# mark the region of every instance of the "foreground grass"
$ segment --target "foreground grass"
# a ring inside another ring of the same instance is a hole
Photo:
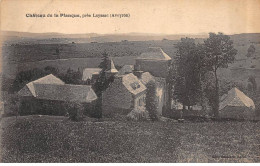
[[[154,122],[128,122],[112,121],[96,122],[87,120],[82,122],[72,122],[63,117],[40,116],[23,116],[15,120],[15,117],[8,117],[3,119],[1,123],[2,133],[2,162],[260,162],[260,141],[259,122],[218,122],[196,123]]]

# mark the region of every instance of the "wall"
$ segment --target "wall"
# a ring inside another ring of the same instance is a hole
[[[253,119],[255,115],[255,111],[252,110],[246,107],[234,107],[228,106],[226,107],[220,111],[219,112],[219,117],[223,118],[238,119]]]
[[[145,91],[141,93],[134,97],[134,108],[139,109],[137,108],[145,107],[145,100],[146,96]]]
[[[162,60],[161,61],[155,60],[148,60],[140,59],[136,59],[136,65],[139,66],[140,66],[140,70],[141,70],[145,72],[150,72],[153,76],[157,77],[161,77],[166,78],[168,74],[169,66],[170,61],[166,61]]]
[[[103,113],[105,116],[106,112],[110,112],[112,109],[116,108],[128,110],[133,108],[133,99],[132,95],[125,87],[120,80],[115,79],[114,81],[107,89],[102,95],[102,107]],[[120,79],[119,77],[118,79]]]
[[[20,97],[20,102],[19,111],[20,115],[31,115],[36,114],[45,115],[49,115],[64,116],[67,112],[70,106],[73,106],[73,104],[70,104],[70,102],[59,101],[47,100],[36,99],[32,97],[22,97],[21,99]],[[95,102],[91,102],[93,103],[85,103],[79,104],[84,110],[84,114],[89,115],[93,112],[95,108],[94,106]],[[75,109],[73,108],[71,107],[71,109]]]

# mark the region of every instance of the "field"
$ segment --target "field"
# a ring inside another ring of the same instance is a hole
[[[2,162],[260,162],[260,134],[260,122],[207,122],[197,123],[193,122],[179,123],[172,120],[165,122],[134,122],[112,121],[107,120],[99,121],[92,119],[87,119],[82,122],[73,122],[69,121],[64,117],[38,116],[23,116],[15,120],[15,117],[7,117],[2,119],[1,130],[2,134]]]

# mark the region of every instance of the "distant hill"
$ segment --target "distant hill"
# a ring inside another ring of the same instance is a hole
[[[139,41],[162,40],[178,40],[184,37],[200,38],[204,38],[208,37],[208,33],[194,34],[175,34],[171,35],[163,34],[156,34],[140,33],[136,33],[114,34],[98,34],[94,33],[80,34],[73,34],[51,33],[35,33],[21,32],[7,31],[3,31],[2,30],[1,35],[5,40],[7,43],[11,43],[28,44],[33,43],[42,44],[63,43],[63,44],[70,43],[74,42],[79,43],[102,42],[101,43],[105,42],[109,42],[132,41]]]

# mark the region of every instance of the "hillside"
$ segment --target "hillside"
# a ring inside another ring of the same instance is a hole
[[[135,57],[146,51],[150,47],[161,47],[169,56],[173,56],[176,54],[176,50],[175,46],[181,37],[185,37],[185,35],[142,34],[135,33],[127,34],[113,35],[109,34],[105,35],[95,34],[75,34],[75,35],[51,33],[43,34],[22,33],[14,32],[6,32],[6,36],[13,36],[15,40],[6,41],[2,48],[3,72],[4,78],[12,79],[16,76],[17,72],[31,69],[36,67],[41,68],[48,66],[54,66],[59,68],[60,72],[66,72],[68,68],[72,68],[73,70],[82,69],[86,67],[97,67],[100,62],[102,54],[106,51],[114,60],[116,65],[121,66],[127,64],[135,64]],[[221,70],[221,74],[227,78],[232,78],[232,75],[239,75],[235,79],[246,84],[249,76],[254,74],[257,78],[257,83],[260,84],[260,34],[235,34],[230,36],[234,43],[235,48],[238,50],[235,63],[231,64],[228,69]],[[203,42],[204,38],[207,37],[204,33],[203,34],[187,35],[187,37],[201,37],[196,39],[197,42]],[[249,58],[246,56],[250,45],[254,45],[255,49],[255,53]],[[144,40],[142,41],[131,41],[133,40]],[[93,39],[94,43],[89,41]],[[240,69],[243,69],[242,74]]]
[[[16,122],[15,117],[6,117],[1,121],[2,139],[2,162],[132,162],[231,162],[259,162],[259,133],[260,122],[213,122],[195,123],[191,122],[181,123],[177,123],[173,121],[165,122],[133,122],[111,121],[97,121],[88,119],[82,122],[73,122],[69,121],[64,117],[40,116],[20,116]]]

